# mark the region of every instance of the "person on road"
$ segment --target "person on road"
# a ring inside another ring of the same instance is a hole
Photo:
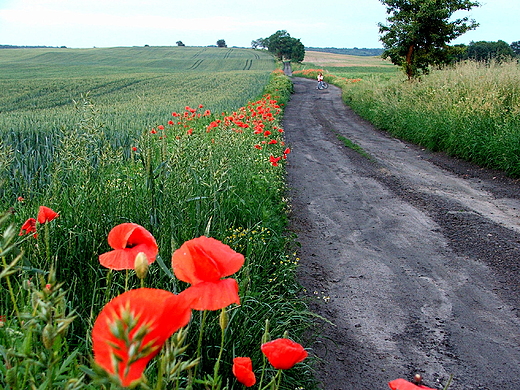
[[[323,75],[320,71],[320,73],[318,73],[317,80],[318,80],[318,84],[316,88],[317,89],[319,89],[320,84],[323,82]]]

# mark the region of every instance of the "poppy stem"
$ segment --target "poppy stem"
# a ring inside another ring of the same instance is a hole
[[[125,284],[125,292],[129,291],[128,290],[129,274],[129,270],[127,269],[126,268]]]
[[[49,230],[48,223],[45,223],[44,229],[45,235],[45,239],[46,257],[47,263],[49,266],[51,262],[50,259],[50,234]]]
[[[281,381],[282,375],[282,371],[283,370],[279,369],[275,378],[277,377],[278,379],[275,389],[276,390],[280,388]]]
[[[266,390],[268,389],[275,390],[279,389],[281,381],[281,374],[282,370],[280,369],[279,369],[274,377],[272,377],[268,384],[264,387],[262,388],[262,379],[261,381],[259,387],[260,390]],[[263,376],[265,369],[265,364],[262,370],[262,378],[263,380]]]
[[[107,278],[105,294],[105,305],[110,299],[110,292],[112,284],[113,276],[113,270],[111,269],[110,268],[107,274]]]
[[[214,372],[213,376],[214,380],[212,387],[212,390],[216,388],[218,382],[217,378],[221,360],[224,348],[225,336],[226,327],[222,326],[221,327],[221,341],[219,355],[214,367]],[[225,309],[226,308],[221,309],[224,311]]]
[[[195,366],[194,373],[194,377],[196,378],[197,371],[202,362],[202,358],[201,353],[203,337],[206,320],[208,311],[206,310],[205,310],[200,313],[201,319],[200,326],[198,343],[197,346],[197,350],[196,359],[198,360],[198,364]]]

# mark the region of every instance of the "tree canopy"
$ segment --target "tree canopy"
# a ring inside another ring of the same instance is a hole
[[[467,49],[467,57],[474,60],[479,61],[488,61],[494,59],[500,61],[512,57],[514,57],[515,53],[510,45],[503,41],[504,40],[500,40],[495,42],[491,41],[486,41],[470,42],[470,43]]]
[[[379,23],[380,38],[385,49],[382,55],[385,58],[390,58],[393,63],[402,67],[409,79],[417,77],[422,73],[427,73],[431,65],[440,65],[448,63],[454,58],[454,48],[447,44],[467,31],[477,28],[479,24],[467,17],[452,19],[452,15],[457,11],[464,10],[468,11],[472,8],[481,5],[477,2],[468,0],[380,0],[387,8],[387,14],[391,15],[387,19],[388,25]]]
[[[225,47],[223,48],[227,47],[226,43],[224,39],[218,39],[216,43],[218,47]]]
[[[253,47],[257,46],[267,47],[269,51],[273,53],[278,58],[282,60],[299,62],[303,61],[305,54],[305,48],[299,39],[294,38],[285,30],[279,30],[267,38],[261,38],[252,42]]]

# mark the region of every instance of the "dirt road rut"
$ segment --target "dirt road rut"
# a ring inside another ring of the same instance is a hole
[[[422,373],[427,386],[439,388],[453,375],[451,390],[490,389],[520,389],[520,324],[519,313],[520,291],[520,183],[502,176],[441,155],[432,153],[389,137],[355,115],[341,100],[341,91],[333,86],[323,91],[317,90],[315,81],[294,78],[295,92],[286,109],[284,123],[287,143],[292,149],[287,166],[292,209],[291,223],[301,245],[299,277],[314,310],[332,323],[317,321],[320,336],[311,348],[322,361],[319,365],[318,376],[326,390],[388,389],[387,382],[398,377],[412,378],[415,373]],[[344,146],[342,136],[366,150],[368,158]]]

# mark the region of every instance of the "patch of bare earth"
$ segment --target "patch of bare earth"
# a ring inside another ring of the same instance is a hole
[[[388,389],[387,382],[398,377],[412,378],[415,373],[422,373],[426,385],[440,389],[453,374],[452,390],[473,390],[520,389],[520,323],[519,314],[520,292],[520,183],[504,176],[440,154],[429,152],[390,137],[360,118],[342,103],[340,90],[332,86],[327,90],[316,90],[316,81],[294,78],[295,92],[285,111],[284,124],[287,142],[292,150],[287,162],[288,180],[292,207],[291,226],[301,244],[299,277],[311,308],[328,321],[316,320],[317,337],[311,346],[313,354],[320,359],[316,374],[325,390]],[[337,135],[345,137],[362,147],[372,158],[367,158],[344,146]]]

